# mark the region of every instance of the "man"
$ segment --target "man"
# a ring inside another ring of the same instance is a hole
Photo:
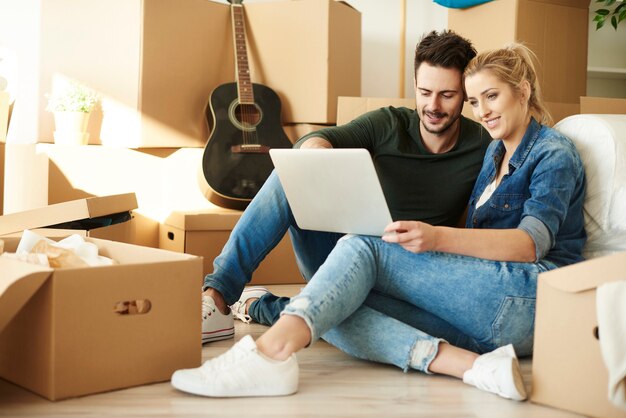
[[[389,107],[368,113],[345,125],[323,129],[303,137],[296,145],[302,148],[367,148],[371,153],[394,220],[419,220],[434,225],[456,226],[461,219],[488,144],[491,138],[478,124],[463,117],[461,111],[465,97],[462,82],[463,69],[476,53],[470,42],[450,31],[437,32],[433,31],[421,39],[416,48],[414,70],[416,110]],[[296,224],[277,176],[273,173],[245,211],[220,255],[214,260],[214,272],[206,276],[203,291],[203,343],[232,337],[234,333],[233,319],[227,306],[232,306],[235,316],[245,321],[253,320],[268,325],[274,323],[289,299],[275,297],[262,288],[243,291],[261,261],[289,230],[300,271],[308,282],[343,235],[335,233],[300,230]],[[380,294],[371,294],[366,305],[429,332],[431,328],[438,330],[440,338],[448,338],[451,343],[471,349],[463,336],[451,327],[442,326],[441,320],[412,306]],[[338,327],[323,337],[328,341],[353,355],[368,357],[351,349],[351,336],[343,334]]]

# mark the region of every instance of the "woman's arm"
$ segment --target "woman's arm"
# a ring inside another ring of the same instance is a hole
[[[528,233],[520,229],[468,229],[434,226],[422,222],[412,221],[398,221],[390,224],[386,229],[383,238],[386,242],[397,243],[410,252],[438,251],[470,256],[498,261],[529,262],[536,262],[535,243]]]

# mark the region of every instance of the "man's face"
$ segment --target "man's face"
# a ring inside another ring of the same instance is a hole
[[[464,94],[462,86],[462,74],[459,70],[433,66],[424,61],[418,68],[415,81],[416,108],[423,127],[427,132],[437,135],[445,133],[460,117],[464,100]]]

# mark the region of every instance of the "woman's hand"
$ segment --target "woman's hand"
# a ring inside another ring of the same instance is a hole
[[[416,253],[435,250],[437,242],[437,228],[424,222],[412,221],[397,221],[388,225],[385,229],[382,239],[387,242],[392,243],[397,243],[407,250]]]

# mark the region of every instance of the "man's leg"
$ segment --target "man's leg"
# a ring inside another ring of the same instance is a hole
[[[307,281],[323,261],[341,235],[331,233],[301,230],[297,226],[277,174],[273,172],[242,215],[232,232],[220,255],[214,260],[212,273],[205,277],[203,288],[206,294],[213,291],[212,296],[219,310],[224,313],[228,311],[227,306],[234,304],[239,298],[245,286],[251,279],[253,273],[264,258],[280,241],[289,229],[298,265]],[[284,305],[273,305],[268,307],[278,315]]]

